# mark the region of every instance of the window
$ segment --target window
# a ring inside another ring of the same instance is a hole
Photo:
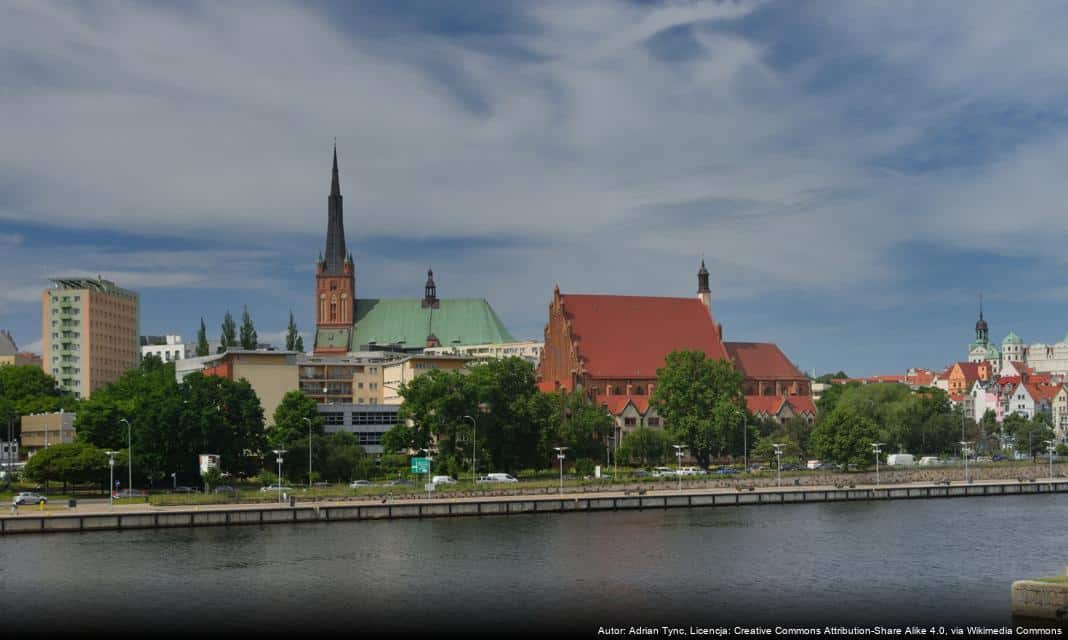
[[[321,414],[325,424],[333,426],[344,425],[344,412],[325,412]]]
[[[660,426],[660,421],[659,417],[649,417],[647,420],[647,424],[652,427],[655,426]]]
[[[364,383],[362,382],[358,382],[357,384],[357,388],[359,389],[363,389],[364,387]]]
[[[624,425],[627,426],[635,426],[636,424],[636,418],[634,417],[628,417],[624,418]]]

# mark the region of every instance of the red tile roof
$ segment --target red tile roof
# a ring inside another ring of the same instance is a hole
[[[817,412],[817,408],[811,396],[790,396],[786,399],[794,409],[796,413],[801,413],[815,415]]]
[[[759,414],[774,415],[778,414],[785,400],[783,396],[766,396],[746,395],[745,399],[748,410],[754,415]]]
[[[1052,400],[1060,390],[1059,385],[1052,385],[1027,383],[1024,385],[1034,401],[1039,402],[1043,400]]]
[[[707,308],[698,299],[658,297],[568,294],[560,294],[564,310],[571,323],[572,336],[578,343],[577,350],[587,372],[591,377],[654,378],[670,352],[684,349],[699,350],[716,359],[724,359],[728,356],[717,334],[716,325]]]
[[[643,415],[649,410],[649,401],[648,396],[604,395],[598,395],[595,400],[596,404],[606,407],[611,414],[615,415],[619,415],[625,408],[628,403],[633,404],[639,413]]]
[[[979,370],[979,363],[963,362],[959,362],[955,365],[959,367],[966,381],[970,383],[980,379]]]
[[[724,342],[724,346],[727,352],[746,378],[761,380],[803,379],[805,377],[789,360],[776,344],[770,343],[736,342]]]
[[[750,395],[745,397],[747,407],[752,414],[757,415],[762,414],[771,416],[780,414],[784,404],[789,404],[795,413],[815,415],[817,411],[812,398],[808,396],[762,396]]]

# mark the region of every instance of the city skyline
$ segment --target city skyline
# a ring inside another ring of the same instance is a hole
[[[745,2],[739,3],[496,5],[486,13],[467,5],[412,8],[401,2],[350,7],[269,3],[254,13],[209,4],[181,11],[142,5],[123,10],[20,4],[5,8],[0,32],[14,53],[0,71],[7,93],[0,115],[19,124],[0,163],[0,251],[8,285],[0,295],[0,323],[25,348],[40,345],[40,295],[50,277],[101,276],[142,295],[142,335],[178,333],[191,342],[202,315],[213,336],[227,309],[236,317],[247,304],[262,339],[279,345],[291,308],[308,345],[314,322],[310,289],[323,239],[331,144],[337,138],[349,244],[357,265],[357,296],[418,297],[431,264],[442,296],[487,298],[516,338],[541,337],[554,284],[569,293],[692,296],[702,255],[709,265],[713,309],[729,340],[774,340],[805,371],[874,375],[965,360],[981,292],[994,343],[1013,330],[1029,343],[1058,341],[1068,330],[1062,253],[1055,239],[1065,228],[1057,170],[1067,152],[1068,106],[1055,56],[1020,58],[1019,50],[1058,51],[1065,15],[987,5],[900,8]]]

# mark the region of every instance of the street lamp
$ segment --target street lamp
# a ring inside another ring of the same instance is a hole
[[[672,445],[676,452],[677,464],[676,473],[678,484],[678,490],[681,491],[681,475],[679,472],[681,468],[681,462],[683,451],[686,447],[684,445],[674,444]]]
[[[477,464],[476,460],[477,450],[477,444],[476,440],[477,436],[477,426],[475,418],[469,415],[464,415],[462,419],[471,421],[473,427],[472,442],[472,482],[477,484]]]
[[[278,501],[282,503],[282,474],[283,454],[288,451],[284,449],[278,449],[276,450],[271,450],[277,455],[276,460],[278,467],[278,478],[277,483]]]
[[[747,474],[749,470],[747,452],[748,454],[747,439],[747,416],[745,412],[740,409],[735,408],[734,412],[743,415],[743,455],[744,465],[743,469]]]
[[[302,420],[308,423],[309,433],[309,448],[308,457],[309,461],[308,480],[308,486],[310,491],[312,484],[312,422],[308,417],[303,417]]]
[[[431,474],[431,468],[432,458],[431,456],[432,450],[428,448],[421,448],[418,452],[424,453],[427,461],[427,482],[425,483],[425,487],[427,494],[428,499],[430,498]]]
[[[879,467],[880,455],[882,451],[881,446],[883,446],[887,443],[883,443],[872,443],[871,444],[875,458],[876,474],[876,486],[878,487],[880,484],[879,471]]]
[[[777,486],[781,487],[781,460],[783,453],[783,449],[785,445],[780,443],[773,443],[772,445],[775,450],[775,455],[777,458]]]
[[[1055,440],[1046,440],[1047,447],[1049,455],[1049,468],[1050,472],[1049,474],[1050,482],[1053,483],[1053,457],[1056,450],[1055,444]]]
[[[116,451],[109,450],[105,452],[109,457],[110,476],[108,494],[109,492],[109,507],[113,506],[114,498],[114,456],[116,455]]]
[[[120,418],[120,422],[125,422],[128,428],[128,485],[127,490],[132,496],[132,427],[126,418]]]
[[[968,447],[971,443],[971,441],[963,441],[963,440],[959,443],[962,448],[962,457],[964,461],[964,478],[966,483],[969,483],[970,481],[968,470]]]
[[[565,451],[569,448],[563,446],[559,447],[552,447],[557,453],[557,457],[559,461],[560,474],[560,478],[559,491],[562,496],[563,492],[563,464],[565,457]]]

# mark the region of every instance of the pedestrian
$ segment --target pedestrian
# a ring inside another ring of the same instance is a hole
[[[12,513],[13,516],[17,516],[18,512],[18,503],[14,500],[11,507]]]

